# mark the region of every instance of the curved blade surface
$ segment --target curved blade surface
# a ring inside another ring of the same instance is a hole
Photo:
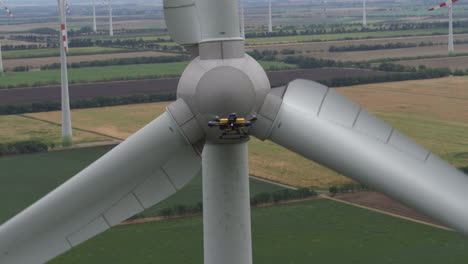
[[[199,154],[181,133],[176,124],[167,112],[163,114],[65,183],[19,214],[0,226],[0,264],[36,264],[43,263],[134,215],[170,196],[192,179],[201,168],[201,160]]]
[[[418,145],[402,134],[335,91],[315,82],[297,79],[289,84],[284,94],[282,103],[267,137],[274,142],[338,172],[373,187],[443,223],[468,235],[468,176]]]

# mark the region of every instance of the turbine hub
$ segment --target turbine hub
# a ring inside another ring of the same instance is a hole
[[[236,113],[239,118],[249,119],[254,118],[271,88],[267,75],[261,66],[252,58],[246,54],[242,58],[222,59],[211,59],[203,60],[197,57],[188,65],[180,79],[177,94],[178,98],[182,98],[186,103],[195,116],[199,124],[205,132],[208,141],[225,141],[222,137],[222,131],[208,126],[209,122],[221,118],[228,117],[231,113]],[[236,141],[230,138],[229,141]]]

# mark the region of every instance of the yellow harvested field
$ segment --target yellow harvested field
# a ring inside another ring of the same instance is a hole
[[[347,87],[337,89],[337,91],[353,100],[364,108],[379,113],[390,113],[396,115],[409,116],[427,119],[432,119],[457,122],[463,124],[468,124],[468,77],[452,77],[433,79],[370,84]]]
[[[78,128],[103,134],[120,139],[125,139],[165,111],[165,109],[169,102],[163,102],[159,103],[154,103],[130,105],[113,107],[108,107],[85,109],[72,110],[72,126]],[[61,115],[59,111],[52,112],[48,112],[27,114],[25,115],[58,123],[61,122]]]
[[[61,128],[60,126],[20,116],[12,115],[7,115],[5,116],[0,116],[0,143],[5,143],[12,142],[35,139],[43,140],[49,143],[54,143],[58,146],[61,142]],[[111,138],[77,130],[73,130],[73,137],[74,143],[82,143],[104,141],[110,140]]]

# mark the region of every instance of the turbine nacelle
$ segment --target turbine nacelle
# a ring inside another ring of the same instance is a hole
[[[227,0],[164,0],[164,9],[166,24],[170,35],[174,41],[182,45],[196,45],[204,42],[234,40],[244,40],[240,33],[239,22],[239,18],[237,12],[232,12],[232,10],[237,10],[237,1]]]

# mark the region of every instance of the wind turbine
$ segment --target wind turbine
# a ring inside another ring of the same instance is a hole
[[[239,4],[240,18],[240,25],[241,37],[245,38],[245,25],[244,8],[244,0],[239,0]]]
[[[366,27],[367,25],[367,17],[366,2],[368,0],[362,0],[363,2],[362,1],[363,5],[363,20],[362,18],[363,27]]]
[[[95,0],[93,0],[92,3],[93,20],[93,32],[96,33],[97,31],[96,15],[96,13]]]
[[[3,60],[2,53],[1,42],[0,44],[0,76],[4,74]],[[2,0],[0,0],[0,4],[2,8],[6,11],[9,17],[12,18],[14,17],[12,13],[8,7],[6,6]]]
[[[71,9],[68,1],[65,1],[65,9],[66,15],[71,15]]]
[[[6,6],[4,2],[1,0],[0,0],[0,4],[2,8],[6,11],[9,17],[12,18],[14,17],[12,13],[8,7],[9,6]]]
[[[268,23],[268,32],[272,32],[273,31],[272,28],[272,0],[267,0],[269,1],[268,4],[269,15],[268,20],[269,18]]]
[[[323,0],[321,1],[322,5],[322,15],[326,17],[327,15],[327,0]]]
[[[468,234],[468,177],[376,117],[333,90],[313,81],[295,80],[283,87],[271,89],[267,75],[260,65],[244,52],[244,40],[240,35],[237,3],[233,0],[197,0],[189,2],[166,0],[164,6],[166,23],[171,37],[179,44],[197,47],[192,49],[194,58],[185,70],[179,81],[176,101],[167,107],[167,111],[62,185],[34,204],[0,226],[0,264],[41,264],[170,196],[185,186],[202,167],[203,179],[204,264],[252,264],[252,259],[247,150],[249,136],[271,141],[365,184],[413,207],[446,225]]]
[[[114,36],[113,23],[112,5],[112,0],[110,0],[108,1],[109,9],[109,36]]]
[[[1,77],[4,73],[3,62],[2,52],[1,41],[0,44],[0,75]]]
[[[67,11],[65,5],[65,0],[58,0],[58,4],[59,18],[61,30],[60,37],[61,68],[61,99],[62,139],[62,146],[72,146],[72,135],[71,118],[69,98],[68,76],[67,67],[67,63],[68,41],[67,37],[66,14]]]
[[[443,3],[439,5],[429,9],[428,11],[433,11],[442,7],[446,6],[448,7],[449,19],[449,25],[448,44],[448,52],[449,54],[453,54],[454,52],[454,47],[453,28],[453,6],[452,8],[453,3],[457,2],[459,0],[450,0],[448,1]]]

